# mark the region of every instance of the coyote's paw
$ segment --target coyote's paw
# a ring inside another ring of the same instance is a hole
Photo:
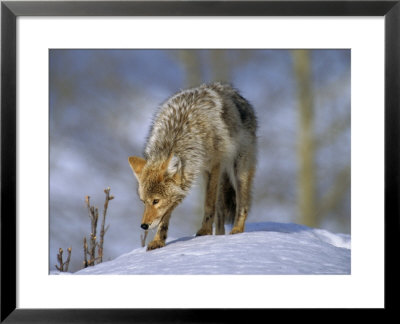
[[[212,233],[212,229],[207,229],[201,228],[196,234],[196,236],[198,236],[211,235]]]
[[[147,247],[147,251],[153,250],[159,248],[164,247],[165,245],[165,241],[158,240],[154,240],[149,243]]]
[[[241,233],[245,230],[243,228],[235,227],[233,227],[230,233],[231,234],[236,234]]]

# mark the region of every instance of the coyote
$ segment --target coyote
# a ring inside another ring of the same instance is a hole
[[[214,219],[215,218],[215,234],[225,234],[224,223],[229,222],[234,223],[230,234],[243,232],[250,205],[251,186],[255,171],[256,157],[256,117],[252,106],[230,85],[214,83],[179,92],[163,103],[157,112],[147,140],[143,158],[133,156],[129,157],[129,163],[138,181],[138,192],[140,200],[144,203],[144,212],[140,227],[144,230],[158,228],[153,240],[147,245],[147,251],[165,246],[169,221],[173,210],[185,197],[199,173],[204,176],[206,187],[204,214],[201,228],[197,232],[197,236],[212,234]]]

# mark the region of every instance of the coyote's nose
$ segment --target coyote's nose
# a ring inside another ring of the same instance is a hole
[[[141,224],[141,228],[145,230],[146,230],[150,227],[149,226],[148,224],[143,224],[145,223]]]

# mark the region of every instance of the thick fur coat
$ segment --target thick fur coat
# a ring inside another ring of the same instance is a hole
[[[257,123],[253,107],[231,86],[218,83],[213,83],[177,93],[166,101],[156,113],[148,138],[143,158],[131,156],[129,162],[139,183],[138,189],[139,197],[144,203],[145,209],[141,225],[143,229],[158,227],[154,240],[147,245],[149,250],[164,246],[170,217],[173,209],[181,202],[196,179],[201,173],[205,178],[206,190],[203,223],[196,235],[211,235],[214,221],[216,225],[216,234],[224,234],[224,221],[233,221],[233,227],[231,234],[243,232],[245,222],[250,206],[252,181],[255,173],[256,155],[256,135]]]

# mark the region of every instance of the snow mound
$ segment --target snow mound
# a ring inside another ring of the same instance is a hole
[[[52,275],[71,275],[75,273],[67,272],[61,272],[57,270],[51,270],[49,274]]]
[[[191,237],[167,240],[167,246],[146,253],[146,248],[138,248],[111,261],[105,262],[95,266],[84,269],[75,273],[82,275],[109,274],[250,274],[350,274],[351,248],[350,250],[351,239],[350,235],[342,234],[334,234],[325,230],[311,228],[301,225],[295,224],[269,223],[252,223],[246,224],[246,232],[234,235]]]
[[[264,223],[254,223],[246,224],[246,232],[263,231],[271,231],[275,232],[288,233],[299,232],[303,231],[303,234],[314,236],[324,242],[334,245],[334,246],[349,249],[351,249],[351,239],[350,235],[344,234],[334,234],[326,230],[320,229],[312,229],[306,226],[292,223],[278,223],[266,222]]]

